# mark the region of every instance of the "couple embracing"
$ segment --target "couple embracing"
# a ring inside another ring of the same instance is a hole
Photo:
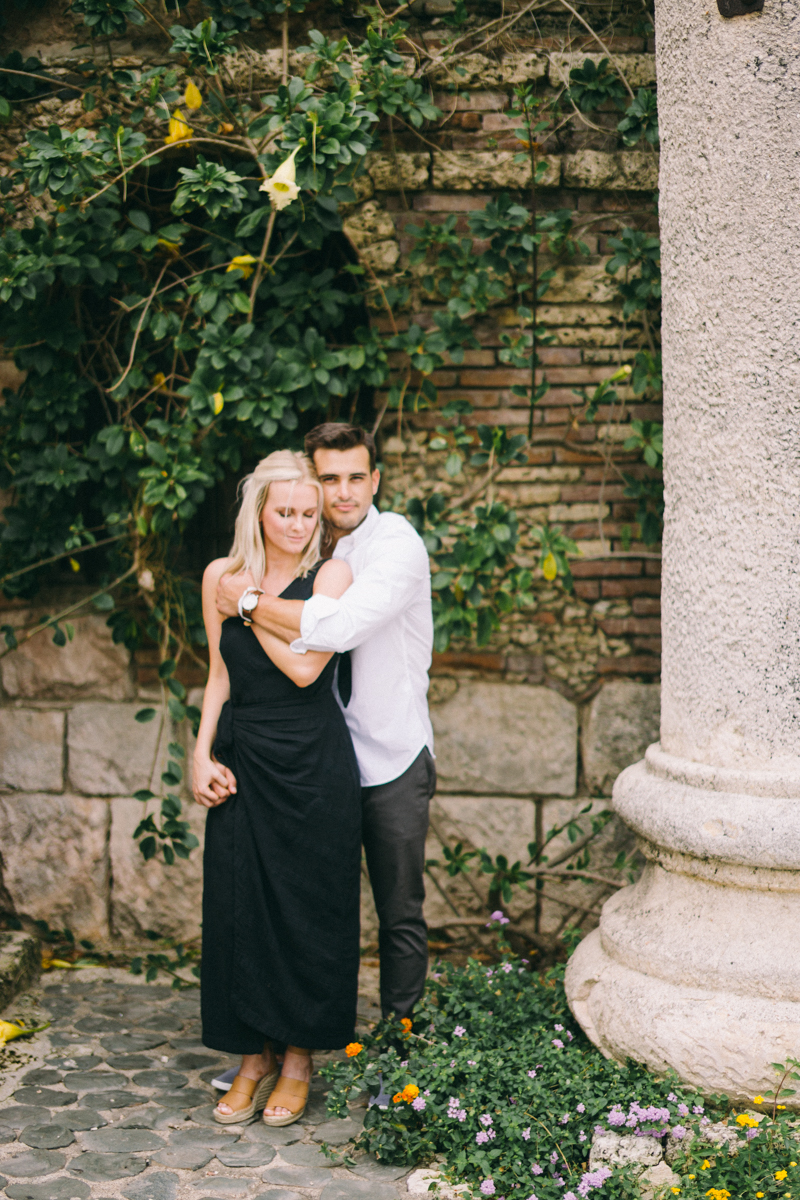
[[[427,964],[427,931],[422,912],[424,847],[435,777],[427,694],[432,637],[429,559],[422,540],[405,518],[373,507],[379,481],[373,437],[355,426],[327,422],[305,439],[306,455],[282,450],[267,456],[244,482],[231,555],[210,563],[203,578],[203,608],[211,664],[194,758],[193,793],[208,812],[204,860],[202,995],[203,1041],[208,1047],[243,1056],[237,1076],[213,1113],[219,1124],[245,1123],[263,1109],[266,1124],[282,1126],[300,1119],[305,1109],[312,1069],[311,1049],[339,1049],[354,1038],[359,960],[359,912],[362,839],[380,925],[382,1014],[407,1017],[423,990]]]

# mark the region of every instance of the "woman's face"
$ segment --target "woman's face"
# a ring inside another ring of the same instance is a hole
[[[300,555],[312,537],[318,522],[319,494],[313,485],[278,481],[270,485],[261,516],[261,521],[265,542],[289,554]]]

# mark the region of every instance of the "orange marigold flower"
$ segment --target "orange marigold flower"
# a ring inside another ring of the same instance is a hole
[[[411,1019],[407,1018],[402,1018],[400,1023],[403,1028],[406,1032],[410,1032],[412,1028],[412,1023]]]
[[[363,1045],[359,1043],[356,1042],[348,1044],[345,1048],[345,1052],[348,1057],[356,1057],[363,1049]]]
[[[413,1084],[408,1084],[403,1090],[401,1094],[403,1099],[407,1102],[410,1102],[417,1098],[419,1094],[419,1088]]]

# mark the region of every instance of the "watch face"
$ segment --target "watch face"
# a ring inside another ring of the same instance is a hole
[[[252,593],[243,598],[241,605],[243,610],[249,612],[253,611],[257,605],[258,601],[258,596]]]

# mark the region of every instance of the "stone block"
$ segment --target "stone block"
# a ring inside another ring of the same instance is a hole
[[[639,683],[625,680],[608,681],[592,701],[582,729],[581,744],[587,785],[591,791],[610,796],[615,779],[623,769],[642,758],[648,746],[658,741],[660,716],[660,685]]]
[[[366,169],[377,191],[386,191],[395,192],[402,188],[406,190],[424,190],[428,185],[428,178],[430,163],[430,154],[426,152],[420,153],[398,152],[396,155],[372,152],[366,156]]]
[[[607,305],[613,302],[616,296],[617,284],[612,276],[605,271],[603,264],[577,263],[573,264],[554,264],[555,273],[548,288],[547,298],[551,305],[578,306],[586,306],[587,315],[595,311],[593,307],[589,310],[588,305]],[[601,319],[602,313],[597,313],[596,319]]]
[[[437,795],[432,812],[441,811],[446,818],[448,831],[452,831],[457,841],[466,838],[475,848],[484,848],[494,857],[500,853],[505,854],[511,862],[518,860],[528,863],[528,845],[535,837],[535,806],[531,800],[494,797],[456,796],[441,793]]]
[[[74,638],[61,648],[55,645],[49,632],[43,631],[0,661],[0,675],[5,693],[13,699],[73,700],[88,697],[122,700],[134,698],[135,690],[130,668],[130,654],[123,646],[114,644],[104,618],[96,614],[88,614],[70,618],[75,630]],[[14,626],[28,626],[42,615],[40,611],[21,610],[7,614],[6,620]],[[51,606],[48,611],[54,613],[55,607]]]
[[[0,1012],[4,1009],[17,994],[29,986],[38,976],[41,969],[41,953],[39,941],[36,937],[22,931],[9,931],[0,933]]]
[[[445,1180],[443,1172],[435,1169],[423,1168],[412,1172],[406,1180],[407,1194],[429,1196],[433,1194],[440,1200],[456,1200],[465,1195],[469,1195],[469,1184],[449,1185]],[[437,1189],[434,1194],[428,1190],[435,1184]]]
[[[438,150],[433,152],[433,186],[440,190],[471,191],[475,189],[499,190],[503,188],[523,189],[531,186],[530,162],[515,163],[515,151],[448,151]],[[546,163],[546,171],[540,179],[540,187],[559,187],[561,175],[561,157],[553,155],[543,156],[539,161]]]
[[[646,1168],[642,1173],[639,1179],[640,1193],[642,1200],[654,1200],[668,1197],[678,1189],[681,1182],[681,1178],[664,1161],[654,1166]]]
[[[113,884],[111,898],[111,922],[115,935],[140,938],[150,929],[163,936],[188,940],[200,934],[202,886],[202,850],[206,810],[193,802],[184,802],[184,815],[202,845],[192,851],[188,860],[178,860],[169,867],[160,858],[145,862],[132,835],[144,812],[144,805],[135,799],[117,798],[110,802],[111,816],[110,855]]]
[[[478,88],[484,91],[489,88],[526,82],[544,78],[548,68],[548,55],[536,52],[509,52],[500,61],[478,53],[465,55],[452,64],[443,62],[431,73],[431,80],[441,86],[450,85],[458,87],[459,91],[470,88]],[[452,98],[446,95],[438,98],[441,106],[447,112],[452,106]],[[468,97],[465,106],[469,108]]]
[[[145,724],[136,723],[135,716],[142,706],[138,704],[116,704],[97,702],[87,702],[75,706],[67,716],[68,774],[71,787],[86,794],[108,796],[124,794],[149,786],[159,729],[158,719]]]
[[[64,784],[64,733],[65,713],[58,711],[45,711],[25,709],[3,708],[0,712],[0,786],[30,791],[62,792]]]
[[[663,1151],[660,1142],[652,1138],[643,1138],[628,1134],[619,1134],[609,1131],[594,1133],[589,1158],[589,1165],[592,1170],[601,1165],[616,1166],[634,1165],[644,1169],[657,1166],[663,1161]]]
[[[655,55],[651,54],[626,54],[624,55],[611,55],[611,63],[624,78],[632,89],[656,85]],[[597,65],[608,56],[602,53],[569,52],[549,55],[549,77],[552,84],[558,87],[568,84],[571,70],[582,65],[589,58]]]
[[[393,239],[369,244],[360,251],[360,260],[377,273],[385,273],[392,270],[401,254],[398,243]]]
[[[577,761],[577,714],[575,706],[550,688],[478,681],[464,681],[451,698],[431,711],[435,734],[439,790],[443,792],[511,795],[536,794],[571,796],[575,792]]]
[[[45,920],[52,926],[69,927],[76,936],[97,940],[108,934],[109,873],[108,842],[110,812],[107,802],[68,794],[17,793],[0,795],[0,844],[2,848],[5,885],[19,914]]]
[[[355,247],[360,250],[369,245],[396,237],[396,231],[395,224],[390,215],[376,203],[372,201],[365,204],[344,221],[343,229]]]
[[[635,151],[606,152],[586,149],[564,157],[564,187],[569,188],[584,188],[596,190],[625,190],[650,191],[658,188],[658,156],[655,152]]]

